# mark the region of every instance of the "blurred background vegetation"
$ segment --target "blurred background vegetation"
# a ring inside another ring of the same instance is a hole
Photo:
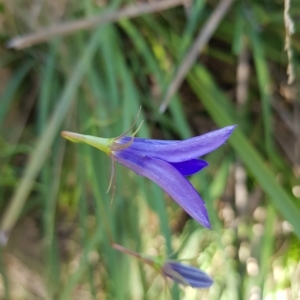
[[[71,1],[57,0],[5,1],[0,3],[1,68],[0,73],[0,196],[1,220],[0,299],[146,299],[300,299],[300,115],[299,94],[300,48],[300,1],[292,1],[289,13],[296,27],[290,43],[291,60],[285,50],[288,20],[284,21],[284,1],[262,0],[204,0],[168,1],[170,7],[122,18],[116,13],[134,5],[158,5],[151,1],[121,0]],[[110,159],[104,154],[88,146],[68,143],[59,135],[63,129],[103,137],[117,137],[130,127],[141,105],[143,125],[137,136],[162,139],[185,139],[230,124],[238,124],[238,128],[227,144],[206,157],[210,166],[190,179],[207,204],[213,230],[205,229],[191,219],[160,188],[123,167],[117,166],[117,186],[114,202],[110,203],[111,195],[106,193],[110,174]],[[162,277],[135,259],[111,249],[107,225],[113,233],[114,241],[134,251],[150,255],[164,255],[179,259],[190,259],[187,263],[203,269],[215,280],[209,291],[173,286],[170,291]],[[33,45],[19,44],[11,38],[38,32],[44,28],[55,26],[57,32],[64,24],[83,19],[89,20],[94,16],[100,19],[114,17],[96,25],[90,21],[86,30],[79,30],[71,23],[73,31],[64,36],[41,32],[44,40]],[[161,103],[184,66],[188,66],[182,74],[165,112],[159,113]],[[290,63],[295,78],[290,85],[286,70]],[[196,43],[208,33],[200,48]],[[208,20],[215,22],[213,27],[206,27]],[[196,47],[196,56],[189,50]]]

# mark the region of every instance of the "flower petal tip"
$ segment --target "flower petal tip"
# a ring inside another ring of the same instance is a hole
[[[189,214],[193,219],[204,227],[208,229],[212,229],[207,213],[206,209],[204,212],[202,209],[202,213],[201,215],[195,214],[193,214],[189,213]]]
[[[236,124],[232,125],[229,125],[223,128],[219,129],[219,130],[224,132],[225,136],[227,133],[229,138],[230,134],[231,135],[237,126]]]
[[[209,221],[208,217],[204,219],[201,219],[201,222],[198,221],[198,222],[208,229],[212,229],[211,225]]]
[[[209,220],[208,212],[206,208],[205,203],[204,205],[201,209],[201,215],[197,214],[197,216],[194,215],[192,216],[194,220],[201,224],[203,226],[208,229],[210,229],[212,228]]]
[[[204,226],[208,229],[212,229],[212,227],[210,223],[209,222]]]
[[[227,126],[230,132],[230,134],[234,131],[237,126],[236,124],[234,125]]]

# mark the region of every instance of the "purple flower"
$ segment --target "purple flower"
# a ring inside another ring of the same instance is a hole
[[[135,257],[147,264],[151,266],[161,274],[162,276],[171,278],[173,280],[178,283],[186,286],[190,286],[194,288],[208,288],[213,284],[213,280],[205,273],[199,269],[194,267],[182,264],[180,262],[173,260],[165,260],[162,256],[152,257],[147,256],[137,253],[122,246],[118,244],[113,243],[112,247],[117,250]]]
[[[113,159],[136,172],[137,174],[148,178],[159,185],[163,189],[194,219],[202,225],[210,229],[210,226],[207,211],[204,203],[194,188],[185,177],[194,174],[198,172],[208,165],[206,161],[198,159],[200,157],[211,152],[225,143],[233,131],[236,126],[229,126],[203,135],[181,141],[167,141],[137,138],[128,136],[122,136],[111,139],[107,139],[67,132],[61,132],[64,137],[74,142],[83,142],[91,145],[105,152]]]
[[[210,287],[213,283],[213,281],[207,274],[200,270],[194,267],[186,265],[184,265],[176,261],[168,261],[163,264],[163,265],[161,270],[162,274],[172,279],[176,282],[180,284],[190,286],[194,288],[206,288]]]

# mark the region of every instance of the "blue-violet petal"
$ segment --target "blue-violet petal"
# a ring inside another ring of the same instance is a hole
[[[187,284],[195,288],[206,288],[210,287],[213,283],[213,280],[204,272],[194,267],[182,264],[178,262],[174,261],[169,261],[164,265],[163,269],[163,273],[167,276],[171,278],[178,283],[186,285]],[[178,274],[181,276],[176,276]]]
[[[132,144],[128,148],[137,153],[141,153],[149,157],[153,157],[161,159],[170,162],[180,162],[187,161],[198,158],[216,149],[226,142],[229,137],[236,126],[234,124],[233,126],[229,126],[192,138],[181,141],[170,141],[152,140],[138,139],[134,138]],[[127,141],[128,137],[124,137],[116,142],[123,143]]]
[[[137,155],[130,150],[130,146],[126,149],[121,151],[114,151],[114,158],[120,163],[131,169],[140,175],[148,178],[156,183],[168,193],[189,215],[202,225],[210,229],[210,225],[206,208],[204,203],[194,188],[190,183],[177,169],[167,162],[162,160],[145,156]]]
[[[173,166],[184,176],[189,176],[194,174],[198,172],[204,168],[208,166],[208,164],[206,161],[197,159],[192,159],[192,160],[181,162],[173,163],[169,163]]]

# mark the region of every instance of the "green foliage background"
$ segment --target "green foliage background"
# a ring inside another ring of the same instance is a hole
[[[300,51],[299,22],[295,22],[295,33],[292,37],[293,65],[296,80],[291,86],[287,84],[287,56],[284,50],[286,33],[283,18],[284,7],[282,1],[235,1],[190,71],[165,113],[161,114],[157,110],[178,67],[184,60],[198,33],[217,6],[218,1],[191,1],[186,8],[180,6],[162,12],[119,21],[54,39],[20,51],[1,47],[0,150],[0,202],[2,227],[11,229],[7,245],[1,249],[0,299],[262,299],[298,299],[300,291],[300,205],[299,198],[300,156],[299,55]],[[230,124],[239,125],[226,145],[206,157],[211,166],[190,179],[207,204],[213,230],[206,230],[188,217],[160,188],[123,167],[118,167],[115,198],[111,204],[111,195],[106,193],[110,174],[110,159],[104,154],[88,146],[68,143],[59,135],[63,129],[103,137],[117,137],[130,127],[140,107],[144,124],[138,133],[140,137],[167,139],[184,139]],[[15,0],[1,4],[1,38],[5,41],[15,36],[37,31],[42,27],[110,12],[131,4],[136,1],[37,1],[25,2]],[[209,290],[197,290],[175,286],[169,289],[163,278],[137,260],[111,248],[107,227],[112,233],[114,241],[134,251],[151,255],[163,255],[178,259],[192,258],[186,263],[199,267],[211,275],[215,282]],[[244,100],[236,96],[241,83],[236,72],[243,62],[249,69]],[[291,18],[299,20],[300,3],[291,0]],[[244,197],[237,196],[241,190]]]

